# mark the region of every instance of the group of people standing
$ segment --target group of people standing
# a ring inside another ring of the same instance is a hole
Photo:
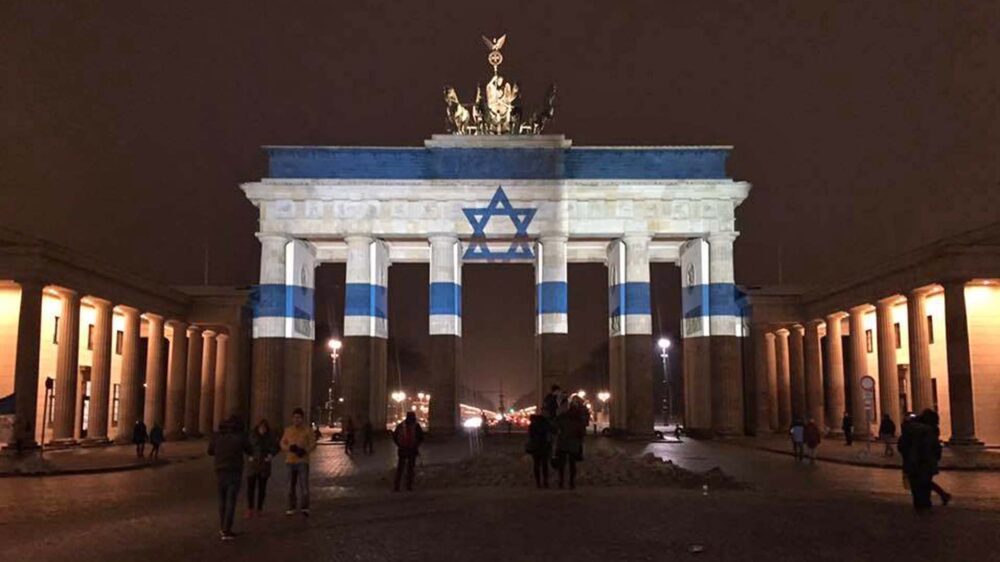
[[[549,463],[558,471],[558,486],[562,489],[565,485],[565,475],[568,467],[569,476],[568,487],[574,490],[577,472],[576,463],[583,460],[583,440],[590,421],[590,412],[578,395],[567,396],[558,385],[553,385],[550,391],[543,400],[541,412],[530,416],[526,452],[533,457],[533,473],[537,488],[549,488]]]
[[[240,487],[245,477],[247,484],[248,518],[259,517],[263,512],[268,480],[271,475],[273,458],[283,451],[289,478],[289,494],[287,515],[309,515],[309,458],[316,445],[315,433],[305,422],[304,411],[297,407],[293,412],[291,425],[285,428],[280,439],[275,436],[267,420],[261,420],[248,435],[242,421],[236,416],[232,416],[220,424],[218,431],[211,438],[208,454],[213,457],[218,489],[220,536],[221,540],[231,540],[236,537],[232,530]]]
[[[347,455],[353,455],[356,441],[356,429],[352,416],[346,416],[342,422],[342,430],[345,449],[344,450]],[[374,455],[374,429],[371,421],[366,419],[362,425],[361,430],[363,453],[367,455]]]

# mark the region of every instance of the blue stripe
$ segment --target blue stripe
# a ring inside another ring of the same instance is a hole
[[[364,283],[347,283],[345,289],[345,316],[365,316],[387,319],[387,288],[383,286]]]
[[[430,285],[430,302],[429,306],[431,315],[450,315],[461,316],[462,312],[461,307],[461,285],[456,283],[448,282],[432,282]]]
[[[568,284],[564,281],[549,281],[537,284],[537,314],[558,313],[568,313]]]
[[[650,287],[649,282],[630,282],[609,286],[609,315],[613,317],[624,315],[646,315],[651,314]]]
[[[682,313],[684,318],[689,318],[709,316],[742,316],[745,305],[745,294],[732,283],[718,283],[690,286],[682,289]]]
[[[690,149],[657,147],[641,148],[526,148],[512,149],[490,148],[413,148],[307,147],[268,147],[269,177],[276,178],[408,179],[723,179],[727,177],[726,163],[731,151],[727,148],[698,148]]]
[[[299,286],[279,284],[264,284],[255,286],[251,293],[250,300],[254,318],[265,317],[280,317],[314,320],[314,289]]]

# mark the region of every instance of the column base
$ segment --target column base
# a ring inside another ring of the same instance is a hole
[[[968,448],[978,448],[985,447],[985,443],[979,440],[973,436],[968,438],[952,438],[947,441],[947,446],[951,447]]]
[[[98,438],[85,438],[78,444],[82,447],[96,447],[107,446],[112,444],[111,440],[106,437],[102,437]]]
[[[36,441],[32,440],[29,442],[21,442],[20,448],[16,442],[8,442],[0,451],[0,452],[12,454],[17,454],[19,451],[23,453],[29,453],[38,451],[41,447]]]
[[[63,438],[61,439],[54,439],[45,445],[45,449],[54,449],[71,448],[76,446],[80,443],[72,438]]]

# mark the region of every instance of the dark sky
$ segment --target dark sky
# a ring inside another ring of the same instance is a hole
[[[200,283],[207,247],[211,283],[253,283],[259,266],[254,211],[236,185],[264,175],[263,144],[417,145],[442,128],[441,86],[453,83],[465,98],[488,71],[479,35],[509,33],[504,74],[520,82],[527,104],[537,103],[549,81],[559,83],[560,98],[553,128],[581,144],[734,144],[730,174],[755,186],[738,213],[737,281],[751,285],[777,282],[780,252],[784,283],[813,284],[855,274],[868,264],[945,235],[997,220],[1000,215],[1000,112],[997,107],[1000,66],[1000,2],[672,2],[656,1],[328,2],[3,2],[0,14],[0,223],[117,261],[126,268],[167,283]],[[484,363],[498,350],[470,336],[467,344]],[[531,284],[530,275],[513,268],[502,291]],[[530,323],[530,309],[506,320],[511,335]],[[469,334],[489,331],[479,316],[465,320]],[[490,276],[470,267],[467,279],[490,284]],[[424,283],[414,271],[395,274],[411,283]],[[495,310],[473,300],[469,311]]]

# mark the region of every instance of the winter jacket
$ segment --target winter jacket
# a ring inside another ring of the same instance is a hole
[[[935,429],[931,426],[918,421],[908,421],[903,424],[901,434],[897,444],[897,448],[902,456],[904,473],[914,479],[929,479],[937,472],[939,443]]]
[[[165,438],[164,437],[163,429],[157,425],[155,425],[149,433],[149,442],[153,445],[158,445],[164,442]]]
[[[884,437],[888,436],[890,437],[895,435],[896,431],[896,427],[894,422],[889,418],[884,418],[881,423],[879,429],[879,436]]]
[[[143,422],[139,421],[134,425],[133,438],[133,442],[136,444],[145,444],[148,439],[147,427]]]
[[[293,425],[287,427],[284,431],[280,444],[281,450],[286,451],[286,464],[309,463],[309,454],[316,448],[316,442],[314,434],[310,427],[304,424],[300,428]]]
[[[398,449],[399,456],[415,456],[419,455],[419,448],[423,441],[424,437],[422,428],[418,422],[414,421],[411,422],[405,421],[397,424],[393,432],[393,439]]]
[[[567,453],[581,457],[582,455],[583,443],[586,427],[583,422],[583,416],[572,408],[559,415],[556,419],[556,425],[558,429],[558,434],[556,450],[560,453]]]
[[[250,458],[247,467],[247,475],[255,475],[269,477],[271,473],[272,458],[280,451],[279,445],[273,434],[269,431],[263,435],[255,431],[249,437],[251,448]]]
[[[207,454],[214,457],[214,466],[217,473],[242,473],[244,466],[244,455],[250,455],[252,450],[249,440],[243,429],[242,423],[226,421],[220,424],[219,431],[212,436]]]
[[[528,431],[528,442],[526,446],[526,452],[533,455],[548,456],[551,452],[551,434],[552,430],[551,425],[547,418],[541,415],[532,415]]]
[[[810,448],[815,448],[821,443],[821,431],[815,422],[810,422],[805,426],[804,435],[805,444]]]

